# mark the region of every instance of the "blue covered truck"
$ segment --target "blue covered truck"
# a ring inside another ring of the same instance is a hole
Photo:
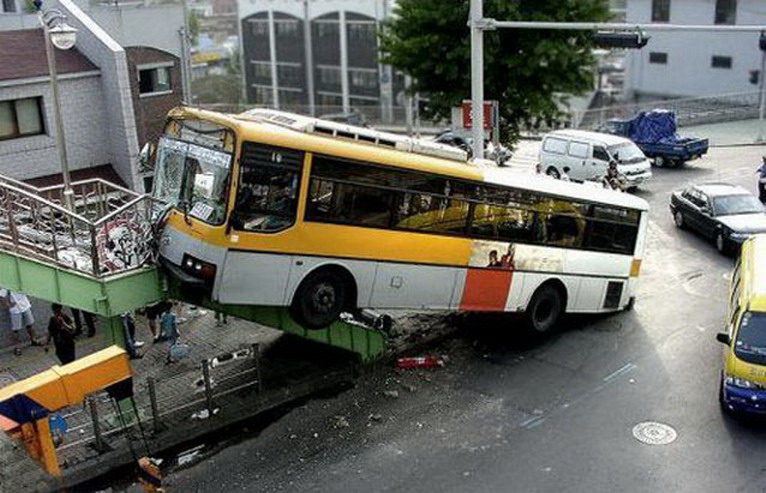
[[[607,121],[600,130],[613,134],[625,137],[633,141],[657,167],[670,166],[681,166],[686,162],[700,157],[707,153],[709,145],[708,139],[678,135],[675,115],[672,111],[664,110],[642,111],[629,120],[619,120],[615,119]]]

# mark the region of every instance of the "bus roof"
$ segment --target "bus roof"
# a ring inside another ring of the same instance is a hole
[[[588,202],[595,202],[618,206],[645,211],[649,211],[649,205],[645,200],[628,193],[607,189],[595,182],[578,183],[569,181],[555,179],[546,175],[511,172],[505,169],[495,168],[487,168],[484,172],[486,177],[486,181],[515,188],[538,191],[546,194],[563,196],[572,199],[578,199]]]
[[[261,141],[265,139],[270,144],[353,159],[360,159],[374,163],[393,165],[436,174],[444,174],[461,179],[480,181],[591,202],[595,202],[641,210],[648,210],[648,202],[629,194],[605,189],[599,185],[574,183],[534,174],[520,173],[472,162],[460,161],[428,155],[413,149],[408,151],[400,147],[390,147],[375,145],[370,142],[330,135],[322,132],[308,133],[287,122],[280,124],[277,120],[281,118],[293,119],[300,125],[317,119],[272,110],[235,115],[185,107],[172,109],[169,116],[179,118],[201,118],[236,129],[244,140]],[[442,145],[408,138],[398,135],[331,122],[324,122],[356,130],[366,130],[368,134],[406,143],[405,147],[432,144],[440,147],[428,148],[428,153],[435,148],[437,153]],[[270,115],[270,118],[259,118],[260,114]]]
[[[750,293],[743,293],[747,298],[744,302],[749,302],[751,310],[766,312],[766,234],[757,234],[748,239],[743,247],[742,253],[748,256],[749,261],[745,267],[747,271],[746,275],[750,277]]]
[[[309,133],[276,121],[258,117],[256,113],[235,115],[185,107],[172,109],[168,116],[178,118],[196,118],[205,119],[238,130],[242,139],[256,142],[265,141],[273,145],[280,146],[355,160],[363,160],[373,163],[393,165],[408,169],[418,170],[435,174],[446,174],[459,178],[482,181],[483,173],[474,163],[439,157],[416,151],[427,146],[431,150],[451,147],[441,144],[411,139],[394,134],[378,133],[385,138],[389,136],[395,137],[397,141],[406,143],[395,147],[376,145],[370,141],[347,138],[343,135],[334,135],[322,132]],[[270,111],[271,114],[280,114],[290,118],[308,119],[310,118],[283,112]],[[323,122],[335,126],[348,127],[352,126],[330,122]],[[361,130],[373,131],[359,127],[355,127]]]

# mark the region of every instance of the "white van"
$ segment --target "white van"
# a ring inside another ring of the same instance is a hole
[[[617,160],[618,170],[624,177],[629,189],[634,188],[648,180],[652,175],[650,162],[639,148],[631,141],[625,138],[609,134],[577,130],[558,130],[546,134],[542,142],[539,157],[538,171],[558,179],[565,173],[572,180],[580,181],[591,180],[600,180],[605,176],[608,165],[611,159]]]

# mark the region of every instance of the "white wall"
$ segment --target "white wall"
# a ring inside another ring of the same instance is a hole
[[[179,30],[184,26],[183,11],[182,5],[124,6],[119,7],[100,5],[91,5],[87,11],[88,15],[107,32],[116,41],[123,47],[145,46],[165,51],[181,58],[181,44]]]
[[[59,87],[61,102],[62,118],[68,159],[70,170],[74,170],[106,164],[110,162],[109,149],[104,143],[108,141],[107,137],[100,76],[96,73],[84,77],[79,75],[74,78],[63,75],[59,76]],[[27,83],[0,87],[0,100],[18,99],[41,96],[43,100],[45,134],[0,141],[0,174],[20,180],[59,173],[61,172],[59,157],[56,145],[52,95],[48,76],[32,79]]]
[[[343,10],[363,14],[378,19],[384,19],[384,8],[390,14],[393,2],[389,0],[326,0],[321,2],[315,1],[309,1],[309,15],[312,19],[328,13]],[[287,13],[300,18],[304,18],[304,9],[303,0],[238,0],[238,12],[240,20],[255,13],[270,10]]]
[[[749,83],[750,70],[760,70],[761,56],[758,46],[759,33],[687,32],[655,32],[648,33],[652,38],[644,49],[629,51],[626,61],[626,89],[629,93],[638,92],[648,94],[682,96],[699,96],[756,91],[758,87]],[[715,0],[671,0],[670,24],[714,25]],[[751,24],[766,25],[766,3],[761,0],[738,0],[737,24]],[[627,23],[651,23],[651,0],[628,0]],[[732,57],[732,69],[711,68],[711,60],[713,55]],[[667,64],[649,64],[649,52],[667,52]]]

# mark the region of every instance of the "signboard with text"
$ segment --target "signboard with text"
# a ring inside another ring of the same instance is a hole
[[[492,131],[497,121],[498,109],[498,101],[485,101],[483,105],[483,128],[488,131]],[[467,129],[472,128],[472,103],[469,99],[462,102],[462,113],[463,127]]]

